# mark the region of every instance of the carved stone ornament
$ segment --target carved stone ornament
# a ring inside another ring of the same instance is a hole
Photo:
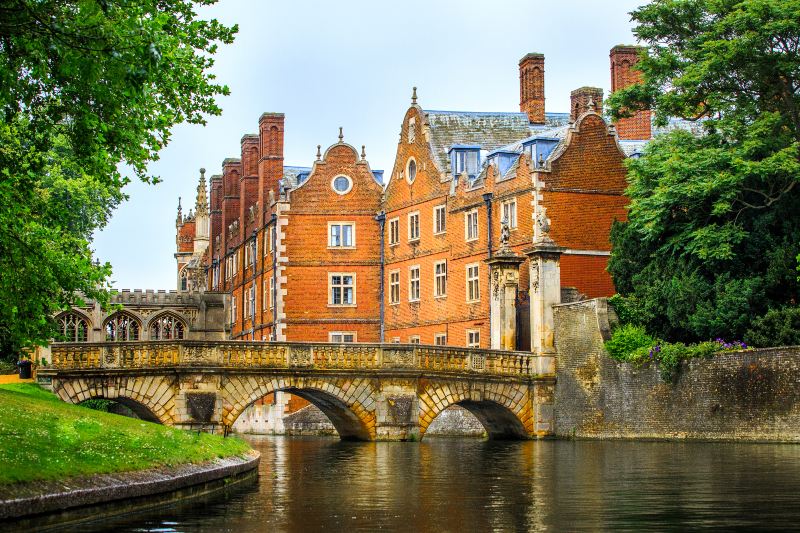
[[[398,367],[396,366],[405,367],[410,367],[414,366],[414,354],[413,350],[392,349],[384,351],[384,363],[389,366]]]
[[[473,354],[471,357],[471,363],[472,369],[477,370],[484,370],[485,366],[485,355]]]
[[[536,219],[540,234],[540,237],[544,240],[549,238],[550,222],[545,213],[546,209],[542,207],[538,212]]]
[[[306,347],[300,347],[296,346],[291,348],[291,366],[309,366],[311,363],[311,352],[310,348]]]
[[[531,273],[530,284],[532,292],[537,292],[539,288],[539,262],[534,260],[531,264]]]
[[[204,364],[212,364],[217,363],[215,353],[211,348],[199,346],[191,346],[184,349],[184,359],[186,363],[191,364],[203,365]]]
[[[508,217],[507,216],[502,219],[501,226],[500,244],[502,249],[508,249],[509,242],[510,238],[510,230]]]
[[[110,347],[104,349],[104,353],[103,360],[106,366],[113,366],[117,363],[119,352],[119,347]]]

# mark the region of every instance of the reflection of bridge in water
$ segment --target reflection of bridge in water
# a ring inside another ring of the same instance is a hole
[[[401,440],[422,438],[433,419],[450,405],[461,405],[475,415],[493,438],[522,438],[543,437],[553,433],[552,402],[555,377],[553,357],[530,353],[397,344],[337,344],[223,341],[150,341],[142,342],[82,343],[52,345],[52,364],[39,370],[40,381],[50,381],[54,392],[67,402],[77,403],[93,398],[113,399],[133,409],[140,417],[174,426],[229,429],[245,408],[268,393],[286,391],[310,401],[327,415],[343,439],[376,440]]]

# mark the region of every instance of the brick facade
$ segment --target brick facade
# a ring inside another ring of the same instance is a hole
[[[635,67],[639,60],[639,55],[642,51],[642,47],[628,46],[615,46],[610,53],[611,85],[612,92],[641,82],[642,74]],[[638,110],[631,117],[620,119],[616,124],[617,131],[620,139],[631,140],[645,140],[650,139],[652,134],[651,117],[652,113],[648,110]]]

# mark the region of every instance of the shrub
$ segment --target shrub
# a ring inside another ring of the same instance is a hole
[[[621,325],[630,324],[642,324],[644,321],[640,315],[635,303],[632,299],[623,297],[619,294],[615,294],[608,299],[609,306],[610,304],[616,313]]]
[[[648,335],[644,327],[628,323],[622,325],[614,330],[611,338],[605,344],[606,349],[613,358],[624,361],[629,361],[633,362],[642,358],[657,341],[652,336]]]
[[[109,412],[111,408],[115,402],[111,400],[97,398],[93,398],[84,401],[79,404],[80,406],[99,411],[105,412]]]
[[[754,320],[750,328],[745,335],[745,340],[748,344],[759,347],[785,346],[792,345],[800,345],[800,307],[782,307],[784,308],[770,310],[764,315]]]

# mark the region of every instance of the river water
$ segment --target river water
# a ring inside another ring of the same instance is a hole
[[[329,438],[261,437],[250,440],[262,454],[259,481],[211,498],[79,526],[81,531],[292,532],[325,531],[398,531],[411,532],[612,530],[616,531],[712,529],[800,529],[800,446],[745,444],[588,441],[496,442],[474,439],[427,439],[419,443],[355,443]]]

